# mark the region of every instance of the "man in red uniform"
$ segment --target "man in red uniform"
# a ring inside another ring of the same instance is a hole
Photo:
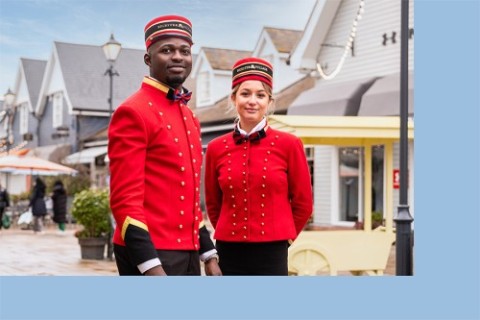
[[[113,239],[115,258],[120,275],[200,275],[200,259],[205,262],[206,275],[222,275],[218,265],[218,255],[204,223],[200,203],[200,176],[202,161],[202,153],[199,122],[187,105],[191,92],[181,86],[192,70],[191,48],[192,44],[192,26],[189,20],[180,16],[169,15],[152,19],[145,28],[146,53],[143,60],[150,69],[150,76],[145,77],[139,90],[123,102],[114,113],[110,124],[108,153],[110,160],[111,179],[110,183],[111,195],[110,202],[116,225]]]

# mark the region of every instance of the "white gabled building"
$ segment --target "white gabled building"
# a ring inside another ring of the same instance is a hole
[[[288,115],[363,116],[398,116],[400,107],[400,21],[401,1],[365,0],[317,0],[302,37],[289,58],[290,65],[295,69],[311,76],[316,79],[314,87],[302,93],[291,105],[288,110]],[[363,220],[362,185],[363,165],[362,148],[345,146],[312,146],[314,182],[314,223],[320,225],[352,226],[357,219]],[[372,210],[383,212],[385,207],[384,198],[384,151],[382,146],[374,146],[372,150],[373,157]],[[410,1],[409,30],[409,113],[413,118],[413,53],[414,49],[413,36],[413,1]],[[413,141],[409,147],[409,197],[410,211],[413,216],[414,204],[413,192],[414,188]],[[394,168],[399,168],[399,146],[397,142],[394,146]],[[398,206],[398,188],[393,193],[393,208]],[[349,37],[352,45],[348,47]]]

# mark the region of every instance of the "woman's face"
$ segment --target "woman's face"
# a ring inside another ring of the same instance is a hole
[[[243,129],[246,127],[252,127],[259,123],[266,114],[271,100],[270,94],[266,89],[261,81],[255,80],[248,80],[241,83],[238,89],[231,97],[232,100],[235,106],[240,119],[240,123]]]

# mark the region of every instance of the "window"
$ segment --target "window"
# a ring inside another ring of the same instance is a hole
[[[63,96],[61,92],[60,92],[53,94],[53,110],[52,114],[53,118],[53,127],[56,128],[62,126],[63,122]]]
[[[210,81],[209,72],[205,71],[199,74],[197,82],[198,84],[198,98],[199,104],[206,103],[210,102]]]
[[[339,170],[340,178],[339,176],[340,200],[340,221],[357,221],[359,213],[359,180],[360,158],[361,149],[357,147],[348,147],[346,148],[339,148]]]
[[[20,133],[20,134],[24,135],[22,134],[28,133],[28,121],[29,113],[28,104],[26,103],[24,103],[19,106],[19,111]]]

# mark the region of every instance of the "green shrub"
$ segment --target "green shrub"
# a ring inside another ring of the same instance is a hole
[[[76,235],[83,238],[90,237],[105,237],[111,230],[109,199],[109,195],[107,190],[99,190],[87,189],[89,190],[84,190],[76,194],[74,198],[71,211],[73,216],[76,220],[76,222],[82,225],[84,229],[78,232]]]

